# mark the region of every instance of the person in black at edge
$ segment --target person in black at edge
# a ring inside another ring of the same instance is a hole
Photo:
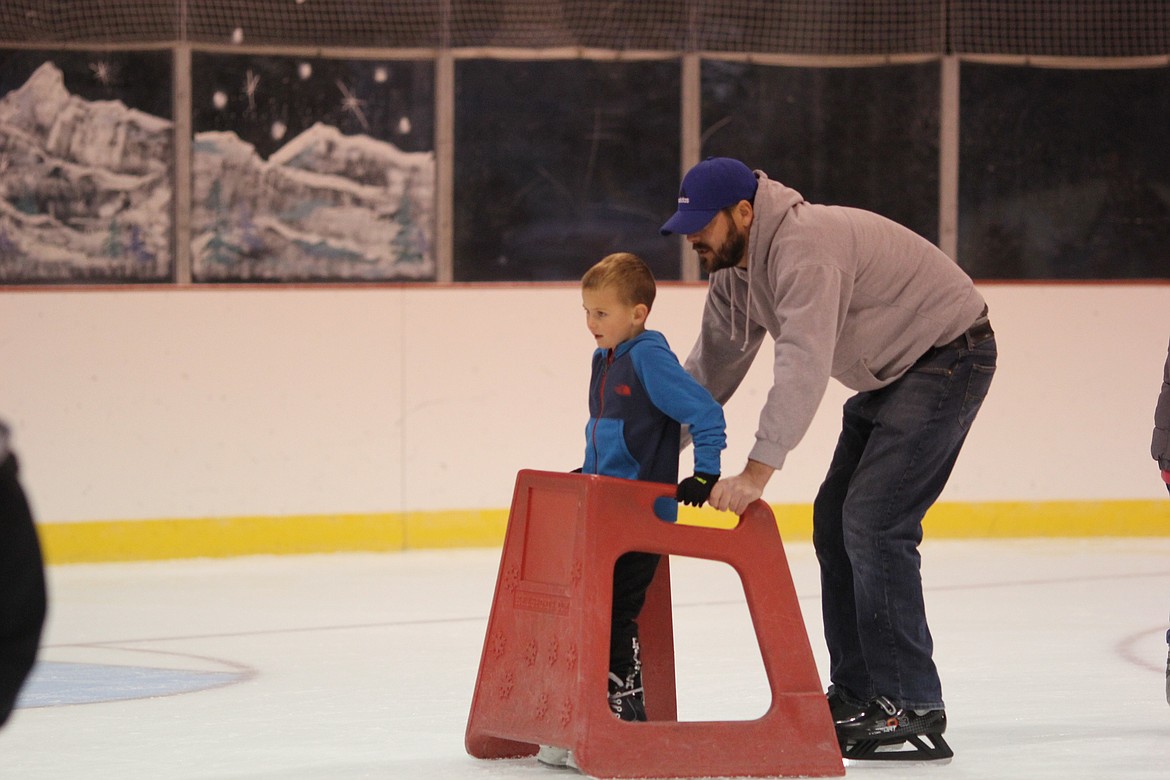
[[[47,603],[43,559],[29,504],[19,481],[16,455],[9,449],[9,429],[0,420],[0,727],[7,722],[15,706],[17,697],[33,666],[37,654],[46,613]]]
[[[1154,426],[1151,447],[1151,455],[1158,462],[1162,480],[1170,491],[1170,346],[1168,352],[1164,368],[1163,379],[1154,414]],[[1166,701],[1170,704],[1170,652],[1168,652],[1166,668]],[[1165,636],[1167,644],[1170,648],[1170,629]]]

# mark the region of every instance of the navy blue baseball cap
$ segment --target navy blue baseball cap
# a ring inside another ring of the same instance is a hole
[[[757,188],[757,181],[753,172],[742,161],[723,157],[709,157],[690,169],[684,177],[679,191],[677,212],[659,229],[662,235],[678,234],[686,235],[700,231],[722,210],[743,200],[753,201]]]

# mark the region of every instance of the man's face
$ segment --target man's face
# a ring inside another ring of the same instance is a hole
[[[687,235],[686,239],[698,254],[703,271],[709,274],[719,270],[745,264],[748,233],[748,228],[737,224],[732,211],[725,209],[717,214],[702,230]]]

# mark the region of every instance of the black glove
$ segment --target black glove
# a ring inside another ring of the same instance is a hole
[[[676,494],[676,500],[681,503],[697,507],[705,503],[720,475],[700,472],[695,472],[695,474],[679,483]]]

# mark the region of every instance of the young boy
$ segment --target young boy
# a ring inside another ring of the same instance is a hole
[[[582,297],[586,323],[598,347],[593,354],[585,458],[581,473],[671,484],[678,480],[681,425],[687,425],[694,447],[694,474],[677,485],[676,500],[697,507],[705,502],[720,473],[720,454],[725,446],[725,422],[721,406],[682,367],[662,334],[645,327],[657,291],[652,273],[642,260],[631,253],[614,253],[597,262],[582,278]],[[656,554],[633,552],[624,555],[615,563],[610,648],[609,703],[615,717],[627,721],[646,721],[641,682],[637,619],[659,560]],[[563,765],[570,760],[565,750],[543,746],[537,758],[545,764]]]

